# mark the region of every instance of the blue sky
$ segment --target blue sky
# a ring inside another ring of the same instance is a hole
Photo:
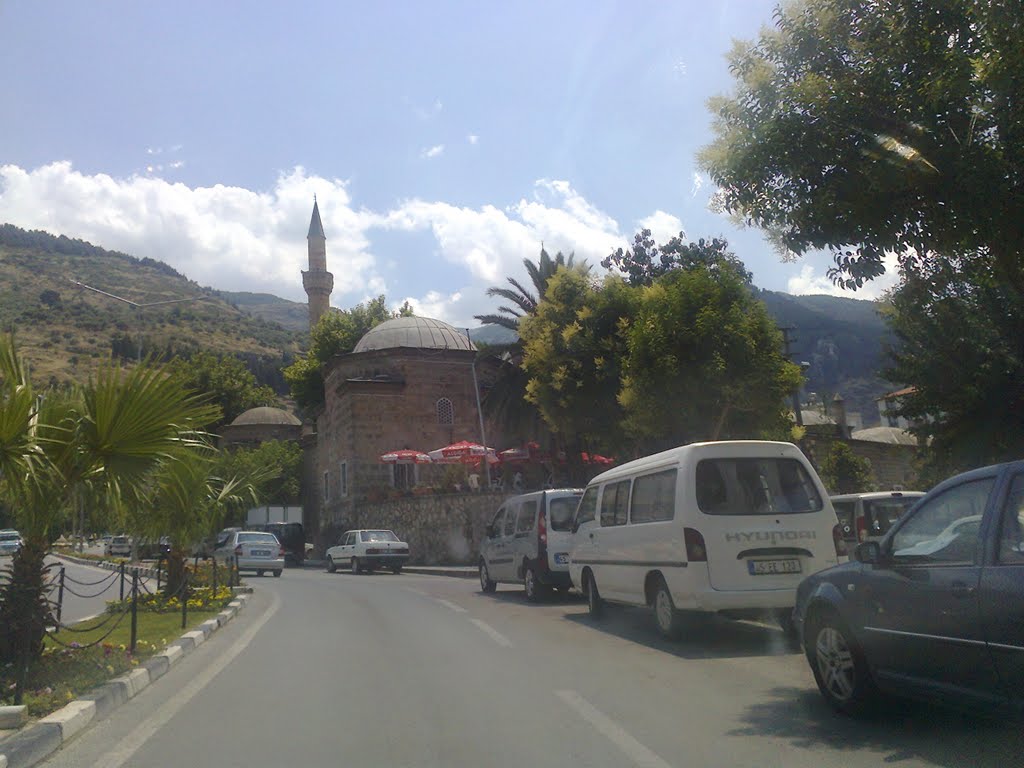
[[[784,264],[755,230],[742,230],[706,208],[713,186],[696,168],[695,152],[711,138],[706,99],[732,88],[725,56],[735,38],[752,40],[776,3],[763,0],[648,2],[252,2],[96,3],[7,1],[0,6],[0,184],[0,221],[86,239],[101,246],[166,261],[194,280],[219,289],[263,291],[303,301],[299,270],[305,265],[305,236],[314,192],[318,197],[328,240],[328,267],[336,275],[332,304],[344,308],[383,292],[395,306],[408,298],[419,313],[462,325],[495,306],[483,291],[510,276],[523,278],[522,258],[536,259],[541,244],[597,262],[647,223],[661,241],[683,228],[689,238],[726,236],[762,287],[793,292],[837,292],[824,277],[827,255]]]

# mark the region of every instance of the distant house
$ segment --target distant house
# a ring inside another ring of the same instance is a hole
[[[903,397],[916,391],[914,387],[908,387],[892,392],[886,394],[876,400],[877,405],[882,424],[889,427],[899,428],[905,430],[909,429],[911,425],[909,421],[904,417],[896,415],[896,411]]]

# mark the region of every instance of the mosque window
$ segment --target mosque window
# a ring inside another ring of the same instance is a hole
[[[436,407],[438,424],[449,426],[454,424],[454,410],[452,401],[447,398],[442,398],[437,401]]]

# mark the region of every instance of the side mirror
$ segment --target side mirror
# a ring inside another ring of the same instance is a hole
[[[875,541],[868,541],[859,544],[854,551],[854,559],[858,562],[865,564],[872,564],[876,565],[880,563],[882,559],[881,550],[879,543]]]

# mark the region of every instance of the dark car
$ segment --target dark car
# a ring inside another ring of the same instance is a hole
[[[807,577],[798,589],[794,620],[819,689],[834,708],[852,714],[864,711],[881,692],[918,699],[937,700],[960,707],[1004,710],[1016,714],[1024,713],[1024,461],[983,468],[950,478],[933,489],[890,529],[882,542],[868,541],[857,546],[852,561]]]

